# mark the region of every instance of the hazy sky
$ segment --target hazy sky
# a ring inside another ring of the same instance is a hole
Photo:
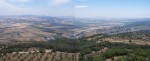
[[[0,15],[40,15],[57,16],[73,16],[80,17],[97,18],[95,17],[102,18],[146,18],[150,17],[150,0],[0,0]]]

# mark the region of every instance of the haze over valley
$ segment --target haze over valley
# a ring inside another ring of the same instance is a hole
[[[0,19],[1,26],[0,24],[1,32],[1,36],[0,38],[1,42],[9,42],[22,41],[26,42],[31,41],[46,41],[53,40],[57,38],[62,38],[77,39],[83,37],[90,36],[96,34],[102,34],[100,33],[107,34],[114,34],[128,32],[144,30],[149,30],[148,23],[146,24],[138,24],[139,21],[144,22],[142,23],[148,22],[149,19],[148,18],[144,19],[86,19],[70,18],[53,17],[47,16],[41,16],[26,15],[22,16],[1,16]]]

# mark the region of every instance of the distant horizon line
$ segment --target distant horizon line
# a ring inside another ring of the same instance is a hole
[[[127,18],[123,17],[118,18],[120,17],[116,18],[117,17],[79,17],[70,15],[70,16],[58,16],[46,15],[0,15],[1,16],[42,16],[55,17],[59,17],[63,18],[64,17],[64,18],[68,17],[73,18],[86,19],[149,19],[150,17],[127,17],[129,18],[125,17]]]

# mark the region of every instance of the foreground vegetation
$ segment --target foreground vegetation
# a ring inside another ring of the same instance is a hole
[[[86,40],[74,40],[66,39],[62,38],[64,39],[58,39],[53,41],[45,42],[37,42],[27,43],[11,44],[0,45],[0,50],[1,60],[3,57],[6,61],[7,60],[11,58],[7,58],[11,56],[13,52],[18,52],[22,51],[27,52],[29,48],[35,47],[40,49],[38,50],[41,52],[36,53],[38,57],[38,54],[46,54],[45,58],[43,59],[47,59],[51,57],[46,55],[50,53],[48,53],[44,52],[45,49],[52,49],[52,51],[51,53],[57,53],[59,51],[61,52],[72,53],[73,55],[79,53],[78,57],[80,58],[78,60],[76,57],[76,60],[73,58],[69,58],[74,60],[69,60],[68,58],[68,61],[105,61],[105,60],[109,59],[113,61],[150,61],[150,45],[138,45],[130,43],[131,44],[119,43],[103,42],[99,42],[91,40],[90,41]],[[33,60],[36,58],[34,58],[34,53],[31,53],[29,56],[31,55]],[[99,51],[103,50],[105,48],[109,48],[106,51],[100,52]],[[53,61],[64,61],[61,59],[57,60],[50,60]],[[93,52],[99,52],[97,55],[94,55]],[[120,57],[116,59],[114,57]],[[59,57],[57,56],[52,56],[53,57]],[[24,57],[24,54],[20,54],[23,55]],[[17,54],[16,56],[18,56]],[[64,56],[63,54],[62,56]],[[22,60],[21,58],[20,60]]]
[[[0,57],[0,61],[78,61],[78,54],[77,53],[73,53],[59,52],[49,52],[47,53],[10,53],[6,55],[1,58]]]
[[[88,56],[88,60],[87,58],[86,61],[103,61],[107,60],[116,61],[150,61],[150,49],[142,49],[138,48],[134,49],[126,49],[122,48],[124,49],[111,49],[106,52],[101,54],[102,55],[96,56]],[[118,57],[116,60],[115,57]],[[84,61],[86,60],[81,60]]]
[[[113,57],[120,56],[124,56],[116,60],[119,61],[149,61],[150,59],[150,46],[148,45],[139,45],[131,44],[117,43],[103,42],[100,43],[99,44],[98,42],[97,47],[106,47],[110,49],[105,52],[100,53],[98,56],[92,56],[94,55],[90,56],[89,56],[85,58],[86,53],[85,55],[81,55],[80,53],[81,57],[80,55],[80,61],[105,61],[107,59],[112,59],[110,60],[114,61],[112,60],[117,61],[113,59],[115,58]]]

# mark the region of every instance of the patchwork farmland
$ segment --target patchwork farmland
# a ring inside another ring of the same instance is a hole
[[[60,52],[47,52],[43,53],[35,52],[33,53],[9,53],[5,55],[0,58],[0,61],[78,61],[78,55],[80,54],[76,53],[72,53]]]

